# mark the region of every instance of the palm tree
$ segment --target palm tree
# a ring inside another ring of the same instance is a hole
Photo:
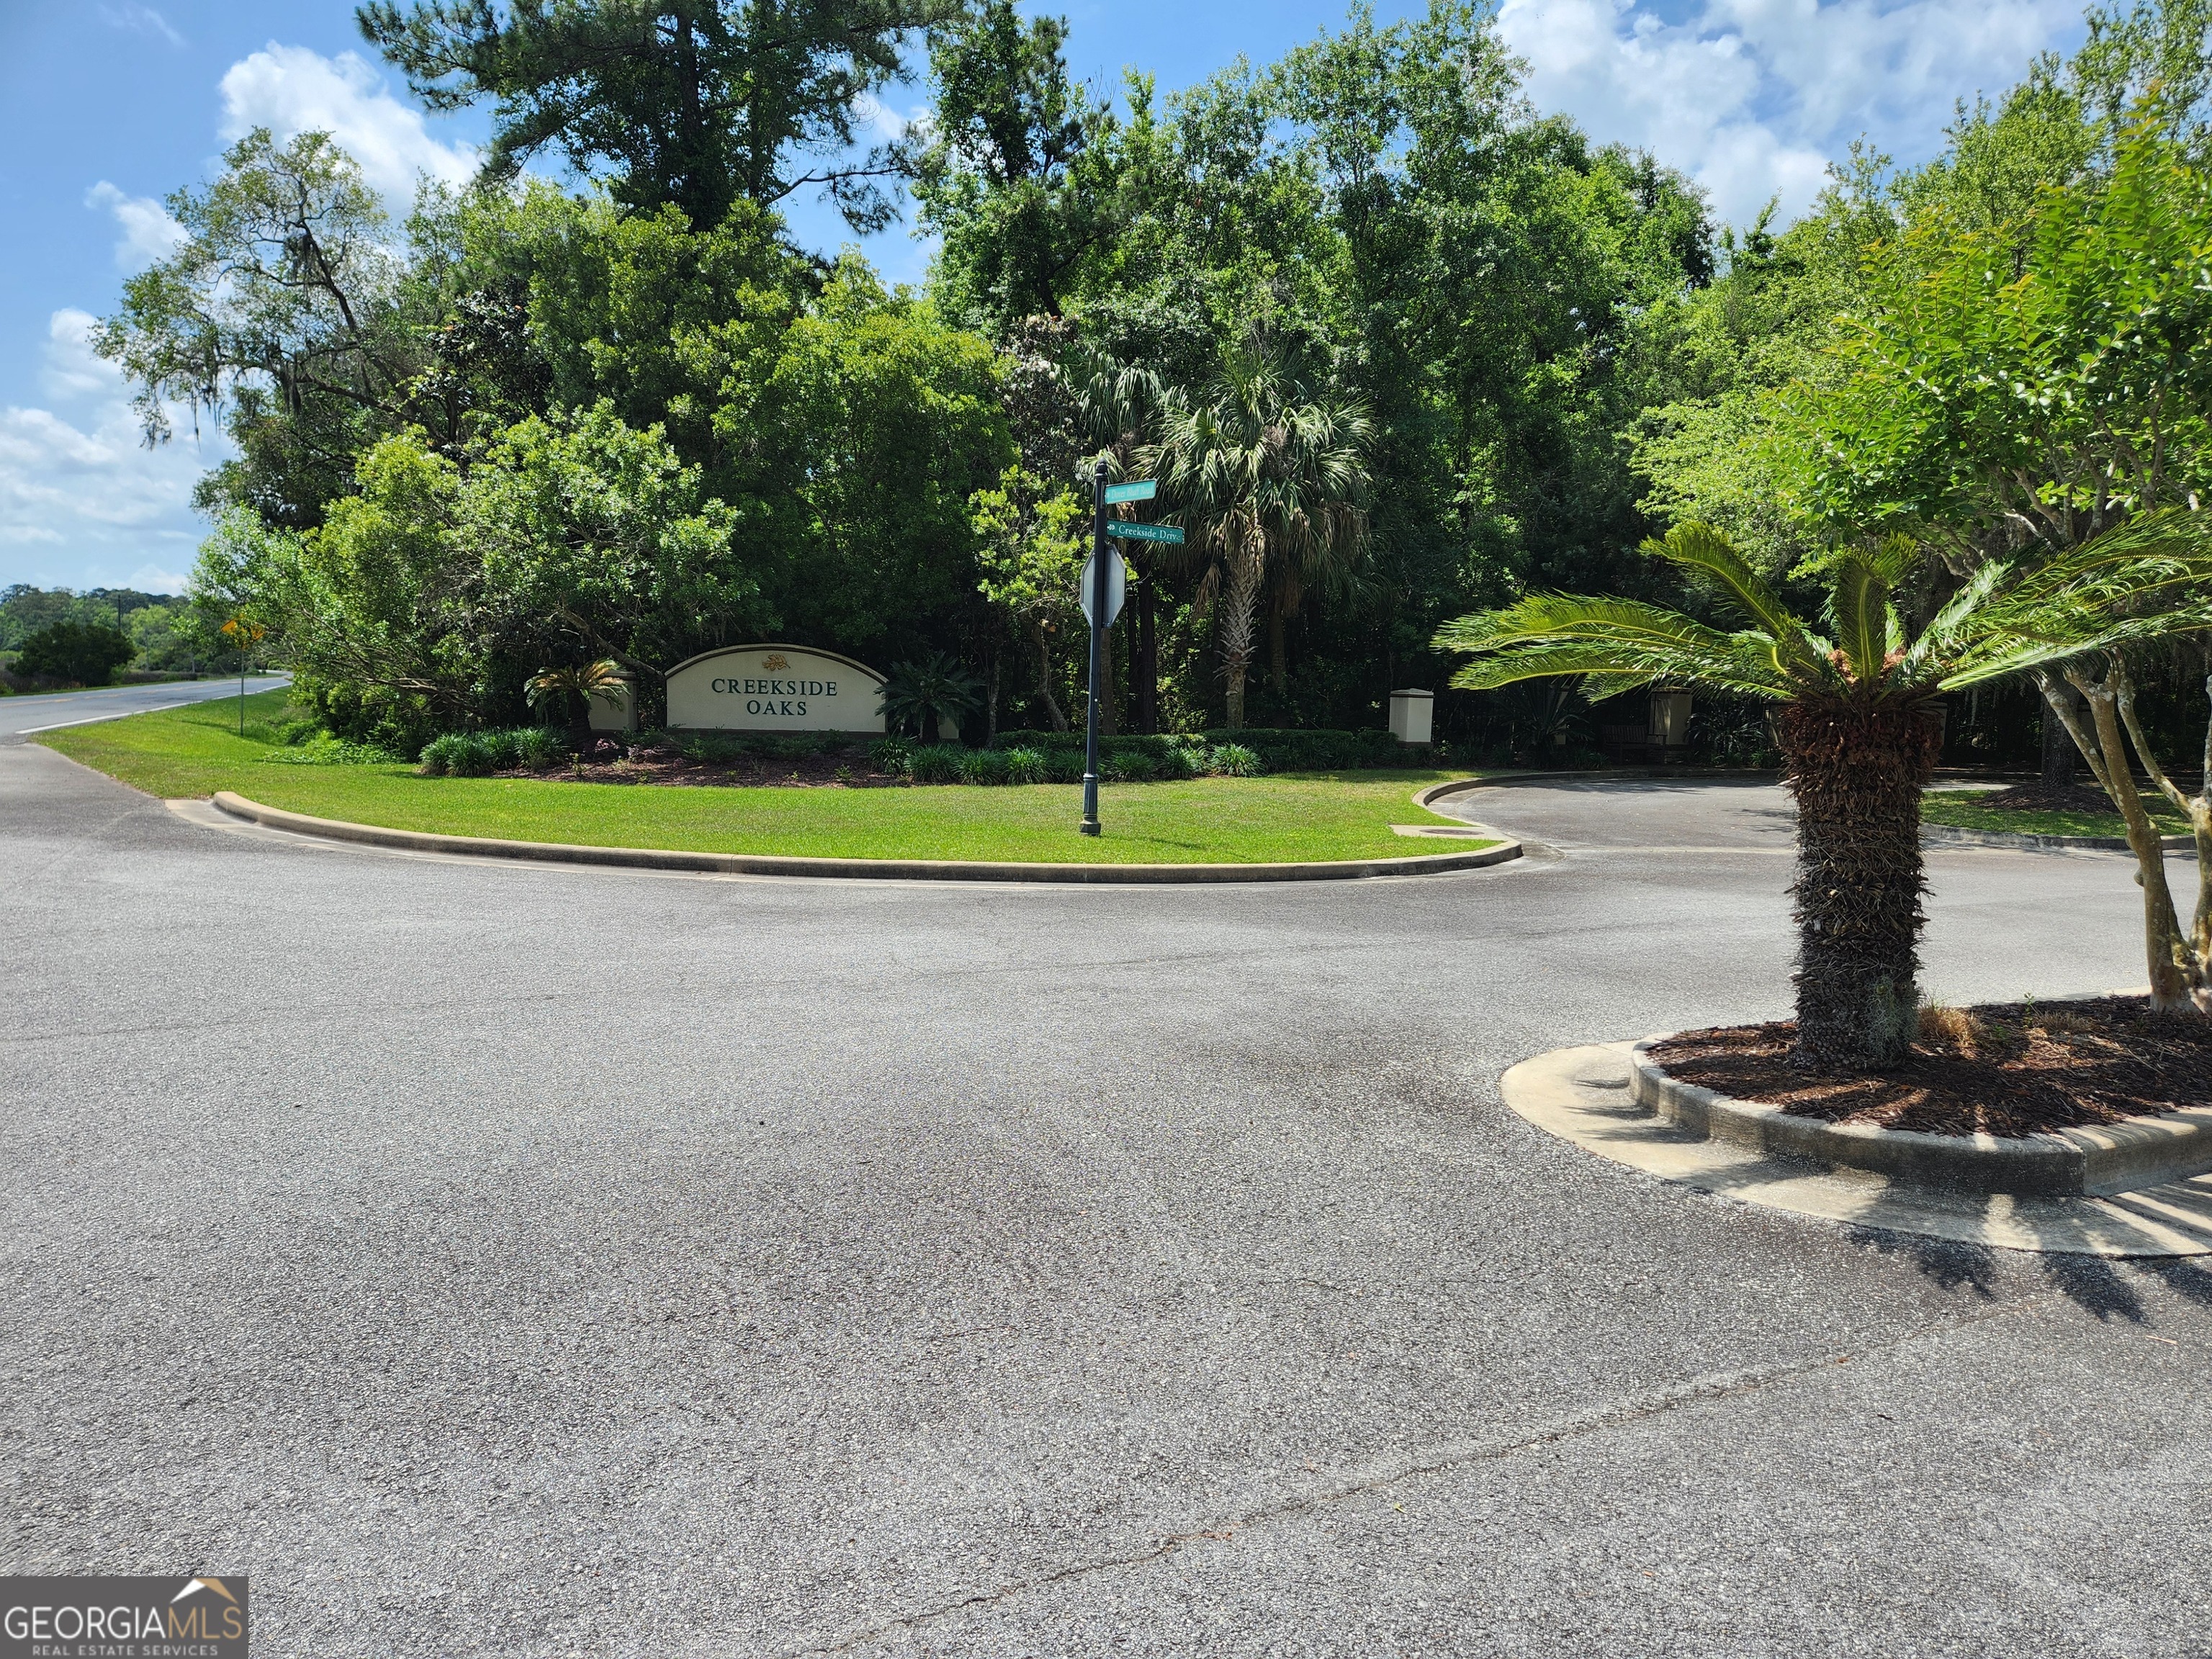
[[[582,701],[587,711],[592,700],[597,700],[620,706],[629,687],[617,659],[605,659],[585,665],[541,671],[525,682],[526,704],[535,712],[550,702],[565,709],[571,697]]]
[[[1919,555],[1904,538],[1836,556],[1829,567],[1824,637],[1794,614],[1715,529],[1685,524],[1644,550],[1673,562],[1745,625],[1729,633],[1661,606],[1620,598],[1543,595],[1445,625],[1437,647],[1473,655],[1452,684],[1480,690],[1542,676],[1583,675],[1593,697],[1657,684],[1698,687],[1778,703],[1776,725],[1799,818],[1796,918],[1799,931],[1796,1063],[1815,1069],[1876,1070],[1902,1060],[1917,1024],[1917,941],[1923,919],[1918,806],[1941,747],[1936,699],[1944,693],[2175,632],[2212,626],[2212,552],[2198,515],[2159,514],[2140,519],[2031,570],[1995,562],[1982,567],[1916,634],[1905,627],[1894,595]]]
[[[1227,724],[1233,729],[1243,726],[1246,683],[1252,661],[1259,602],[1273,573],[1304,581],[1324,564],[1356,558],[1368,534],[1364,498],[1370,477],[1366,460],[1372,425],[1363,406],[1309,386],[1272,340],[1257,333],[1224,354],[1219,375],[1197,405],[1171,398],[1162,411],[1160,441],[1142,457],[1152,476],[1160,478],[1175,520],[1185,527],[1188,556],[1208,562],[1200,599],[1218,596],[1218,634],[1227,686]]]
[[[889,730],[896,731],[912,722],[923,745],[937,742],[943,722],[957,724],[981,707],[983,687],[953,656],[933,651],[919,661],[896,664],[887,675],[880,694],[880,708]]]

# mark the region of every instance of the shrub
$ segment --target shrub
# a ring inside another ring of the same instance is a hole
[[[871,764],[878,772],[891,775],[905,775],[908,772],[914,751],[914,745],[905,738],[891,736],[877,740],[869,747],[868,757]]]
[[[1386,729],[1343,730],[1284,728],[1244,728],[1237,730],[1218,729],[1206,732],[1205,740],[1217,746],[1233,744],[1257,757],[1262,771],[1334,770],[1370,767],[1391,767],[1418,763],[1425,757],[1422,750],[1398,744]]]
[[[959,775],[962,783],[978,786],[1001,785],[1009,781],[1009,763],[1006,752],[994,750],[968,750],[960,754]]]
[[[1054,748],[1045,752],[1044,761],[1047,781],[1058,784],[1080,783],[1085,774],[1085,760],[1084,750],[1078,748]]]
[[[1152,755],[1141,749],[1131,749],[1108,755],[1101,761],[1106,777],[1115,781],[1129,782],[1148,782],[1158,775],[1159,763]]]
[[[1164,781],[1183,781],[1196,775],[1199,769],[1198,758],[1188,746],[1178,744],[1169,746],[1157,759],[1157,775]]]
[[[1267,769],[1260,755],[1251,749],[1241,744],[1229,743],[1215,745],[1210,751],[1208,769],[1214,775],[1232,777],[1250,777],[1259,775]]]
[[[425,775],[483,776],[522,764],[525,742],[535,747],[540,741],[532,729],[447,733],[423,746],[418,768]],[[550,751],[556,761],[565,752],[565,744]],[[544,738],[558,743],[549,732]]]
[[[1039,784],[1048,781],[1046,755],[1034,747],[1018,747],[1004,750],[1006,765],[1006,781],[1011,784]]]
[[[137,647],[125,633],[110,625],[61,621],[38,629],[22,638],[13,671],[19,675],[96,686],[109,684],[116,670],[137,655]]]
[[[547,769],[566,762],[571,752],[569,745],[562,733],[544,727],[520,728],[516,733],[518,763],[534,769]]]
[[[461,755],[465,744],[465,733],[447,733],[434,738],[423,746],[420,753],[418,769],[422,775],[428,776],[463,775],[454,769],[454,762]]]
[[[916,749],[911,755],[907,769],[910,780],[916,784],[949,784],[963,781],[963,761],[969,751],[958,744],[935,744]]]
[[[690,733],[676,740],[678,750],[687,759],[698,763],[726,764],[745,757],[750,748],[743,739],[716,733]]]

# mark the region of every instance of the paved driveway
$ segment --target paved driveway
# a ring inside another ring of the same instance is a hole
[[[1534,1051],[1787,1006],[1785,805],[1772,790],[1638,786],[1485,792],[1478,814],[1561,849],[1462,878],[1191,890],[780,882],[485,866],[204,830],[33,746],[0,747],[0,961],[11,1017],[0,1050],[7,1224],[0,1282],[5,1569],[247,1571],[264,1654],[2187,1655],[2208,1652],[2206,1382],[2212,1276],[2197,1266],[2015,1255],[1836,1228],[1660,1185],[1546,1138],[1499,1107],[1498,1073]],[[2111,855],[1936,853],[1929,981],[1957,999],[2139,981],[2129,867]]]

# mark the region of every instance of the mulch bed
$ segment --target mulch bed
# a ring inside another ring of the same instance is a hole
[[[1881,1075],[1832,1075],[1796,1070],[1789,1062],[1794,1021],[1683,1033],[1652,1052],[1671,1074],[1687,1083],[1823,1121],[1945,1134],[2021,1137],[2051,1129],[2104,1125],[2132,1117],[2212,1104],[2212,1018],[2191,1012],[2153,1014],[2145,998],[2121,997],[2049,1004],[2008,1004],[1928,1012],[1910,1060]]]

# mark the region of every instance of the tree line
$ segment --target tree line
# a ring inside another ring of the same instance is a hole
[[[637,674],[650,718],[659,672],[708,646],[773,636],[893,663],[953,656],[986,688],[977,727],[1060,726],[1079,712],[1082,631],[1074,601],[1091,465],[1163,481],[1157,515],[1187,527],[1181,549],[1145,548],[1115,647],[1111,717],[1132,729],[1375,725],[1394,685],[1444,687],[1457,659],[1435,640],[1452,619],[1558,591],[1711,611],[1716,597],[1644,543],[1690,522],[1712,525],[1784,598],[1814,609],[1838,560],[1901,535],[1917,553],[1895,585],[1906,611],[1931,616],[1982,562],[2058,556],[2138,514],[2197,501],[2204,456],[2205,7],[2191,0],[2092,12],[2085,46],[1957,114],[1933,161],[1908,169],[1856,149],[1796,223],[1725,227],[1679,171],[1533,106],[1488,9],[1448,0],[1387,27],[1364,10],[1287,57],[1164,94],[1141,70],[1104,89],[1070,76],[1066,23],[993,0],[606,4],[369,4],[361,27],[430,107],[494,107],[484,174],[465,190],[425,186],[398,224],[328,135],[248,135],[211,182],[171,198],[186,240],[129,285],[98,342],[135,381],[149,441],[181,410],[223,423],[238,453],[198,489],[216,527],[194,574],[194,603],[263,628],[333,731],[400,749],[441,731],[520,721],[528,679],[612,658]],[[1450,692],[1442,728],[1478,754],[1535,757],[1587,744],[1605,684]],[[854,252],[830,260],[797,246],[780,215],[799,193],[826,192],[860,233],[906,216],[939,245],[920,289],[891,289]],[[2025,678],[1956,696],[1947,744],[2003,759],[2064,728]],[[930,114],[896,143],[858,143],[855,109],[912,70],[927,76]],[[2179,726],[2195,645],[2130,658],[2143,719]],[[1747,757],[1773,736],[1720,703],[1703,724]]]

